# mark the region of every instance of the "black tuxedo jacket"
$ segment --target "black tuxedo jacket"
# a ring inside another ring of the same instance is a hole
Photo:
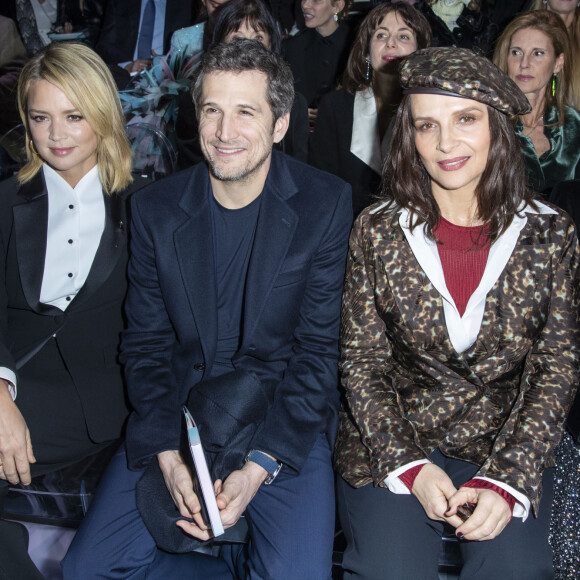
[[[0,366],[9,368],[17,373],[18,385],[17,405],[20,397],[26,397],[27,367],[34,364],[34,356],[21,371],[17,371],[17,362],[31,353],[55,334],[59,351],[79,394],[89,435],[97,443],[119,438],[127,413],[126,398],[121,369],[118,363],[118,345],[124,324],[122,305],[126,291],[126,266],[128,257],[126,204],[128,194],[105,196],[106,224],[92,267],[84,285],[65,311],[39,302],[45,260],[48,217],[48,195],[41,170],[32,181],[20,186],[14,177],[0,184]]]
[[[348,239],[352,217],[350,187],[340,179],[321,172],[275,150],[263,192],[245,290],[241,344],[232,361],[236,370],[247,371],[257,377],[272,403],[252,446],[275,456],[289,466],[299,471],[319,433],[327,433],[331,441],[335,436],[338,399],[338,334],[340,303]],[[132,199],[132,239],[126,312],[129,325],[122,342],[122,355],[132,408],[127,429],[127,448],[130,468],[146,466],[153,454],[180,447],[181,406],[186,402],[190,388],[211,376],[217,345],[217,299],[211,223],[209,171],[204,163],[152,184]]]

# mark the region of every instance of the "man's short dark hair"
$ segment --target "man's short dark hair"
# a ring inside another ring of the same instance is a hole
[[[272,112],[274,122],[283,115],[290,112],[294,98],[294,87],[292,73],[289,66],[281,56],[264,47],[259,41],[249,39],[237,38],[228,43],[217,44],[204,54],[192,86],[192,94],[199,118],[203,80],[206,75],[213,72],[229,72],[240,73],[246,71],[255,71],[264,73],[267,78],[267,92],[266,97]]]

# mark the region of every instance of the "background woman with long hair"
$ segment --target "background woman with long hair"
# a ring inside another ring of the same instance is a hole
[[[351,184],[353,191],[353,208],[355,216],[365,207],[373,202],[379,185],[383,162],[388,147],[387,128],[396,111],[402,97],[397,68],[401,58],[420,48],[429,47],[431,35],[428,23],[419,11],[405,2],[383,3],[372,10],[365,18],[359,27],[343,77],[341,89],[329,93],[321,99],[318,119],[311,142],[308,161],[313,165],[341,177]]]

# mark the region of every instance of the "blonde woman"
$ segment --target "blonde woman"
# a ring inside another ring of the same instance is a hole
[[[26,130],[28,162],[15,177],[0,183],[0,488],[4,482],[28,484],[35,475],[49,472],[93,454],[119,438],[127,413],[121,370],[116,358],[119,335],[123,327],[122,305],[126,286],[125,273],[127,257],[126,222],[127,193],[132,189],[131,152],[124,130],[124,121],[114,82],[104,62],[87,46],[71,44],[52,44],[26,64],[19,79],[18,106]]]
[[[534,0],[531,10],[539,10],[544,9],[557,14],[562,18],[569,34],[571,45],[572,62],[576,63],[580,62],[580,2],[572,0]],[[573,69],[569,92],[569,96],[571,105],[578,109],[580,106],[580,70],[577,66]]]

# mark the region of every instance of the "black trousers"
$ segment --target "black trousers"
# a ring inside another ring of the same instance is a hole
[[[444,524],[428,519],[419,501],[413,495],[397,495],[386,489],[369,485],[355,489],[338,476],[337,481],[338,514],[347,542],[343,560],[344,580],[438,580],[438,561]],[[548,539],[553,491],[553,469],[545,469],[543,479],[543,492],[538,519],[530,514],[525,522],[515,517],[497,537],[490,541],[467,541],[459,543],[464,563],[460,576],[461,580],[541,580],[554,578],[552,554]],[[479,468],[469,463],[447,458],[437,450],[431,457],[432,461],[447,472],[456,487],[468,481]]]

